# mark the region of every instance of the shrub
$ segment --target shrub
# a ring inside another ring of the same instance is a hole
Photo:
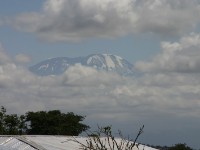
[[[140,128],[140,129],[135,139],[133,140],[128,139],[130,138],[125,139],[121,131],[118,131],[118,134],[120,138],[118,139],[115,138],[112,133],[111,126],[103,127],[98,127],[98,130],[94,132],[91,132],[87,133],[87,138],[86,143],[82,143],[80,142],[74,137],[72,141],[73,141],[79,144],[80,145],[80,149],[85,150],[134,150],[132,149],[136,146],[138,149],[139,144],[137,143],[136,142],[140,135],[143,133],[144,125]]]

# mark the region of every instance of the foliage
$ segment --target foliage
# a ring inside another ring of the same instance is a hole
[[[2,105],[0,115],[0,134],[4,134],[5,130],[5,122],[4,122],[6,110]]]
[[[176,144],[176,145],[169,148],[168,150],[192,150],[192,148],[191,148],[184,143],[184,144],[179,143],[181,144]]]
[[[90,132],[90,134],[87,133],[88,137],[87,141],[86,139],[86,144],[80,142],[74,138],[73,137],[73,141],[79,144],[80,145],[80,149],[85,150],[130,150],[134,149],[135,145],[139,150],[138,146],[140,145],[137,143],[136,142],[139,136],[143,133],[144,125],[140,128],[140,129],[135,139],[134,140],[126,139],[125,140],[124,136],[123,136],[121,131],[118,131],[118,133],[120,137],[120,141],[117,140],[113,135],[111,128],[111,126],[103,127],[98,127],[98,131],[94,132]]]
[[[11,115],[6,114],[6,110],[2,105],[0,115],[0,134],[7,135],[15,135],[22,134],[22,128],[25,128],[25,122],[23,122],[21,118],[24,116],[21,116],[19,117],[15,114],[9,114]]]
[[[192,150],[192,148],[188,146],[184,143],[185,144],[178,143],[180,144],[176,144],[173,146],[162,146],[156,145],[158,146],[151,145],[147,145],[147,146],[161,150]]]
[[[66,114],[62,113],[58,110],[54,110],[46,112],[47,111],[29,112],[28,112],[24,115],[19,116],[16,114],[9,114],[11,115],[6,114],[6,110],[2,105],[0,113],[0,134],[3,135],[19,135],[23,134],[48,135],[74,135],[74,136],[78,135],[89,128],[90,127],[86,125],[79,122],[84,121],[85,117],[79,115],[75,115],[75,114],[71,112]]]
[[[26,115],[26,121],[30,122],[30,127],[27,131],[28,134],[34,134],[53,135],[78,135],[89,128],[90,127],[79,122],[82,121],[83,121],[85,117],[77,115],[71,112],[66,114],[62,113],[58,110],[52,110],[54,111],[45,112],[47,111],[32,112],[28,112]]]

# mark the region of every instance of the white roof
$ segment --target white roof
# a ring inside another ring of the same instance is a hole
[[[32,136],[26,135],[24,136],[0,136],[0,150],[76,150],[80,149],[80,145],[77,143],[73,141],[73,137],[67,136],[47,136],[43,135],[39,136],[38,135]],[[76,140],[82,143],[86,143],[86,141],[87,137],[74,137]],[[156,149],[141,145],[139,145],[139,150],[156,150]],[[134,150],[138,150],[136,146],[134,149]],[[118,142],[120,142],[120,139],[117,139]]]
[[[0,150],[37,150],[37,149],[22,141],[17,139],[16,137],[5,136],[1,136],[0,139]]]

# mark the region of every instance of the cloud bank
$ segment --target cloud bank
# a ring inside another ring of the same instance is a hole
[[[16,16],[14,20],[10,21],[12,25],[19,30],[33,33],[46,40],[51,41],[74,41],[91,38],[113,38],[135,33],[152,33],[161,36],[172,36],[181,35],[185,33],[193,31],[199,23],[200,18],[198,14],[200,13],[200,2],[197,0],[147,0],[95,0],[46,0],[40,12],[26,13]]]
[[[147,62],[137,62],[135,66],[138,69],[145,72],[153,72],[158,71],[186,73],[200,73],[200,55],[199,57],[200,49],[200,35],[195,33],[192,33],[188,36],[183,37],[178,41],[180,42],[162,42],[161,45],[162,52],[155,57],[151,61]]]
[[[73,112],[86,115],[88,124],[96,123],[111,124],[115,124],[120,129],[124,127],[130,130],[130,126],[136,122],[141,122],[147,125],[152,132],[147,132],[146,138],[148,143],[152,143],[159,142],[160,138],[154,138],[155,142],[147,137],[156,136],[158,130],[161,133],[174,136],[166,139],[170,143],[174,142],[177,143],[179,139],[184,140],[185,136],[177,137],[172,133],[177,132],[188,134],[195,133],[190,136],[200,139],[195,131],[198,127],[200,114],[199,111],[200,103],[199,99],[200,95],[200,88],[199,63],[198,56],[200,56],[199,45],[199,39],[200,35],[196,34],[191,34],[180,39],[180,41],[175,43],[165,42],[162,43],[163,52],[148,62],[138,62],[135,66],[143,72],[143,76],[132,78],[124,77],[111,73],[99,72],[94,69],[78,65],[73,66],[66,71],[63,75],[57,76],[38,77],[29,72],[27,69],[18,64],[6,54],[5,50],[1,46],[0,51],[0,85],[1,105],[6,107],[9,113],[24,113],[28,111],[33,111],[59,109],[64,112]],[[192,138],[186,142],[199,143]],[[188,61],[182,61],[183,59]]]
[[[21,63],[22,64],[27,63],[31,61],[31,57],[25,54],[19,54],[15,56],[15,60],[17,63]]]

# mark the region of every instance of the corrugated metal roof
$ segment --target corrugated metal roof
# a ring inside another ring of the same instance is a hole
[[[61,136],[47,136],[43,135],[39,136],[40,135],[36,135],[12,136],[1,136],[0,134],[0,150],[76,150],[80,149],[80,145],[76,142],[73,141],[73,137],[74,138],[81,143],[86,143],[87,138],[85,137],[79,137]],[[138,146],[140,147],[134,147],[134,150],[158,150],[147,146],[141,145]],[[121,140],[116,138],[117,142],[120,142]]]
[[[3,149],[8,150],[38,150],[34,148],[28,144],[27,144],[22,141],[21,141],[14,137],[8,137],[10,136],[6,137],[8,136],[2,136],[4,137],[0,137],[0,150],[5,150]]]

